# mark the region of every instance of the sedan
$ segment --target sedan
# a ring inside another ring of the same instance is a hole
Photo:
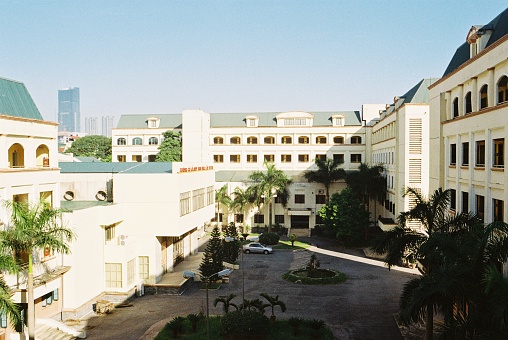
[[[256,253],[270,254],[274,253],[272,247],[269,247],[257,242],[254,242],[243,246],[243,251],[246,253]]]

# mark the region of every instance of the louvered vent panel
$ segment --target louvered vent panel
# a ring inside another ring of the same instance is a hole
[[[419,184],[421,183],[421,167],[422,167],[421,163],[421,159],[409,159],[409,174],[408,172],[409,177],[408,179],[410,185]]]
[[[409,154],[421,154],[422,150],[422,118],[414,118],[409,120]]]

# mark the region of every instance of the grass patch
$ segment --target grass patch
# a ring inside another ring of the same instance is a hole
[[[314,339],[333,340],[333,334],[329,328],[325,326],[316,330],[312,328],[312,320],[304,320],[298,329],[298,336],[293,335],[293,330],[288,320],[284,319],[278,319],[275,323],[271,323],[269,334],[266,340],[303,340]],[[182,332],[178,334],[178,339],[189,340],[199,340],[206,339],[206,319],[202,319],[198,324],[196,333],[193,333],[191,323],[186,319],[183,325]],[[210,339],[227,339],[226,335],[222,334],[221,325],[221,316],[210,317]],[[153,340],[164,340],[175,339],[172,332],[165,326]]]
[[[336,270],[327,270],[336,274],[334,276],[317,278],[313,277],[308,277],[302,273],[306,269],[301,269],[299,270],[289,271],[283,274],[282,278],[287,281],[294,283],[298,282],[303,284],[312,285],[318,285],[339,284],[345,282],[348,278],[346,274]]]
[[[296,241],[294,242],[294,246],[292,246],[290,241],[288,240],[280,240],[278,244],[272,247],[275,249],[286,249],[293,250],[306,249],[310,247],[310,244],[305,242]]]

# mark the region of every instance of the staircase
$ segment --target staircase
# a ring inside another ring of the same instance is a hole
[[[36,329],[35,339],[38,340],[72,340],[76,339],[76,337],[68,333],[66,333],[62,331],[57,328],[53,328],[47,325],[42,325]]]

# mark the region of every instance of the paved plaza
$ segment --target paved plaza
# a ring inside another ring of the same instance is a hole
[[[417,271],[404,268],[394,268],[390,271],[379,261],[366,258],[361,250],[353,249],[339,252],[334,241],[312,238],[309,242],[317,244],[308,250],[292,251],[279,250],[272,255],[248,254],[243,255],[243,269],[235,270],[230,277],[230,283],[221,285],[219,290],[210,290],[210,314],[222,314],[221,304],[213,308],[213,299],[233,293],[238,296],[232,301],[240,305],[243,286],[246,299],[261,298],[259,294],[264,292],[270,295],[278,295],[280,300],[286,302],[287,310],[284,314],[276,307],[277,318],[301,317],[309,319],[323,319],[332,330],[336,339],[403,339],[393,317],[398,309],[398,301],[403,284],[416,275]],[[132,300],[132,307],[118,308],[111,314],[89,318],[86,328],[89,339],[152,339],[164,325],[168,321],[175,317],[206,310],[205,292],[196,283],[180,296],[158,295],[146,296]],[[345,283],[338,285],[312,286],[285,282],[281,277],[284,271],[304,267],[312,253],[316,253],[322,268],[337,269],[348,275],[349,279]],[[192,264],[200,265],[195,256]]]

